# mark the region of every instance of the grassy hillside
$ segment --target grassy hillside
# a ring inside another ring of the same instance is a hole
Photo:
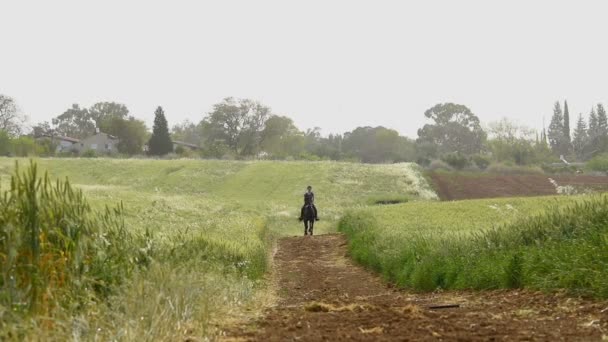
[[[437,288],[458,289],[485,289],[519,287],[542,289],[565,288],[580,294],[608,298],[608,280],[605,271],[608,266],[608,198],[602,197],[580,196],[576,197],[548,197],[472,200],[453,202],[416,203],[351,211],[341,220],[340,229],[349,236],[351,252],[356,260],[382,273],[386,277],[402,286],[420,290],[433,290]]]
[[[365,206],[373,200],[388,198],[433,198],[434,194],[411,165],[405,164],[386,166],[320,162],[248,162],[180,160],[38,159],[37,164],[54,179],[67,179],[76,187],[82,189],[93,209],[100,210],[107,205],[123,202],[126,227],[140,245],[129,246],[150,262],[115,289],[106,301],[88,303],[85,309],[78,310],[65,306],[45,315],[53,324],[45,325],[39,320],[17,321],[2,327],[4,337],[27,336],[62,339],[66,336],[80,336],[87,339],[117,340],[172,340],[194,336],[212,336],[219,332],[217,323],[236,316],[263,303],[265,292],[259,283],[266,269],[273,238],[279,235],[302,235],[301,225],[297,220],[304,190],[308,184],[314,186],[321,220],[315,233],[334,231],[338,220],[347,208]],[[14,168],[15,159],[0,159],[0,181],[5,185]],[[72,324],[74,317],[78,317],[78,324]]]

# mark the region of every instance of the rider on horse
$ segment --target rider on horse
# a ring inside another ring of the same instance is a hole
[[[307,186],[307,191],[304,195],[304,205],[301,210],[301,214],[299,219],[301,222],[304,218],[304,210],[307,205],[311,205],[312,209],[313,207],[314,217],[315,221],[318,221],[316,205],[315,207],[314,202],[314,194],[312,191],[312,186]]]

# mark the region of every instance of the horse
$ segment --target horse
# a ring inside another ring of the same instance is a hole
[[[313,230],[315,221],[315,217],[314,210],[311,204],[307,204],[304,208],[303,223],[304,221],[304,235],[313,235]]]

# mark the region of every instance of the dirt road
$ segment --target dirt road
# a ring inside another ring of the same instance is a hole
[[[285,238],[280,241],[275,259],[274,273],[279,299],[278,305],[268,310],[263,320],[231,330],[227,336],[229,340],[274,341],[396,341],[443,340],[448,341],[539,340],[544,341],[573,340],[587,341],[602,340],[608,333],[608,303],[584,301],[561,295],[547,295],[526,291],[450,292],[427,294],[415,294],[389,287],[377,276],[352,263],[347,254],[347,244],[344,236],[338,234]],[[431,305],[458,304],[458,308],[430,309]]]

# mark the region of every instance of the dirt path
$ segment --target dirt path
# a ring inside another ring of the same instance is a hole
[[[262,321],[230,331],[227,337],[231,340],[274,341],[334,341],[347,340],[390,341],[447,340],[472,341],[479,340],[539,340],[543,341],[572,340],[590,341],[599,340],[608,333],[608,303],[589,302],[558,295],[546,295],[524,291],[450,292],[427,294],[414,294],[388,287],[375,275],[353,264],[347,256],[347,244],[344,236],[337,234],[309,237],[295,237],[281,239],[275,259],[275,273],[279,301],[276,307],[269,309]],[[429,306],[439,304],[460,304],[459,308],[431,310]]]

